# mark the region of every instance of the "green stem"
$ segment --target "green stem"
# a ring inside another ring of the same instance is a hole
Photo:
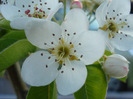
[[[53,19],[53,21],[57,23],[57,21],[55,17],[51,18]]]
[[[96,18],[94,17],[90,22],[90,24],[95,21]]]
[[[66,0],[64,0],[64,16],[63,20],[65,18],[66,12]]]
[[[90,15],[88,20],[90,21],[92,16],[93,15]]]

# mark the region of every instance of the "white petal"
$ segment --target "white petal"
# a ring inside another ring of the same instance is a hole
[[[99,25],[99,26],[103,26],[104,25],[106,20],[105,21],[106,16],[106,12],[108,5],[109,1],[107,0],[105,0],[96,10],[96,20],[98,21]]]
[[[13,5],[15,2],[15,0],[7,0],[7,4]]]
[[[33,19],[30,17],[18,17],[14,19],[13,19],[10,24],[10,26],[14,29],[21,29],[19,30],[24,29],[25,29],[27,23],[31,20]]]
[[[129,63],[126,58],[118,54],[113,54],[115,55],[108,56],[103,66],[103,68],[106,73],[107,74],[111,76],[112,77],[118,78],[122,78],[126,76],[127,76],[129,69],[128,63],[129,65]]]
[[[77,43],[76,45],[74,44],[76,52],[75,54],[79,56],[77,57],[81,58],[79,59],[85,63],[85,65],[88,65],[93,63],[102,57],[104,53],[105,49],[105,43],[104,36],[100,33],[102,32],[93,31],[90,31],[86,32],[81,34],[83,35],[80,35],[76,42]]]
[[[133,36],[133,14],[129,14],[131,15],[123,16],[121,19],[121,24],[122,22],[128,24],[126,25],[121,25],[120,28],[120,32],[124,33],[122,34],[126,34],[132,36]]]
[[[59,64],[55,62],[55,58],[52,56],[47,52],[41,51],[37,51],[39,52],[36,52],[32,54],[24,61],[21,72],[22,77],[25,82],[30,85],[35,86],[43,86],[49,84],[53,81],[54,81],[58,74],[58,69],[57,71],[58,65]],[[50,60],[49,58],[50,56]]]
[[[10,20],[8,21],[12,21],[15,17],[19,17],[23,15],[24,15],[23,11],[20,11],[22,10],[14,6],[8,5],[2,5],[1,8],[1,12],[5,19]]]
[[[59,3],[59,0],[43,0],[41,1],[42,3],[42,8],[45,12],[47,16],[48,14],[48,19],[51,19],[58,10],[62,7],[62,3]]]
[[[1,4],[5,4],[3,5],[8,4],[13,5],[15,1],[16,0],[1,0]]]
[[[125,34],[118,34],[113,38],[111,40],[111,44],[117,49],[123,51],[125,51],[133,48],[133,37],[130,36]]]
[[[85,65],[79,61],[72,61],[70,62],[65,64],[60,71],[60,72],[56,80],[57,88],[58,92],[62,95],[66,95],[71,94],[79,90],[84,84],[86,80],[87,75],[87,71]]]
[[[115,60],[116,59],[120,60],[128,64],[129,63],[127,59],[123,56],[118,54],[114,54],[110,56],[107,56],[107,57]],[[116,61],[117,65],[121,63],[117,62]]]
[[[109,15],[107,16],[112,17],[117,16],[118,13],[120,16],[123,15],[128,15],[130,13],[131,5],[131,1],[129,0],[111,0],[110,4],[109,4],[107,12],[109,12]]]
[[[88,19],[84,12],[82,12],[84,11],[78,8],[76,8],[71,10],[67,13],[67,14],[65,18],[63,23],[62,24],[62,31],[63,35],[65,35],[64,38],[67,38],[65,36],[67,36],[67,34],[71,34],[70,35],[69,39],[71,39],[71,35],[73,35],[73,33],[79,34],[87,30],[88,30],[89,26],[88,28],[89,24]]]
[[[32,44],[40,48],[45,49],[49,48],[53,48],[53,46],[54,46],[58,43],[59,39],[61,36],[61,29],[59,25],[54,22],[48,21],[46,21],[42,19],[34,19],[29,22],[27,24],[25,31],[27,38]]]
[[[49,12],[47,19],[51,20],[51,19],[54,15],[63,5],[62,3],[59,3],[56,7]]]
[[[32,14],[34,12],[34,8],[36,4],[39,4],[37,3],[41,0],[16,0],[15,5],[16,3],[16,7],[23,9],[25,11],[29,9],[31,12]]]
[[[109,37],[109,33],[101,30],[98,31],[102,31],[101,32],[104,36],[105,37],[105,41],[106,45],[111,52],[114,53],[115,48],[114,47],[110,41]]]
[[[33,0],[35,1],[27,0],[17,0],[16,5],[16,6],[20,7],[20,8],[25,10],[25,11],[29,9],[31,12],[32,14],[34,11],[34,7],[38,7],[37,8],[42,10],[45,11],[45,15],[48,16],[48,19],[51,19],[53,16],[58,10],[62,5],[62,3],[57,3],[60,1],[56,0]]]
[[[109,19],[112,18],[113,20],[113,18],[117,19],[118,18],[122,15],[128,15],[130,11],[130,4],[131,6],[130,0],[105,0],[96,11],[96,18],[100,26],[101,26],[105,25],[103,24],[105,19]]]

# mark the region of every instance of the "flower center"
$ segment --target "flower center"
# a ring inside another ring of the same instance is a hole
[[[125,26],[123,25],[127,25],[127,24],[123,22],[119,24],[115,23],[114,21],[108,20],[107,19],[107,24],[106,24],[102,27],[100,27],[98,28],[104,31],[107,31],[109,34],[109,38],[113,38],[116,34],[116,33],[120,32],[119,31],[120,26],[121,28]]]
[[[115,23],[111,22],[111,24],[110,22],[108,27],[109,31],[114,32],[118,31],[117,25]]]
[[[68,46],[60,46],[57,50],[58,52],[57,53],[58,57],[66,58],[67,57],[70,55],[70,51]]]
[[[75,53],[74,46],[71,41],[70,43],[65,42],[63,41],[65,40],[61,39],[58,44],[58,45],[54,47],[56,48],[49,49],[49,52],[52,54],[54,54],[52,55],[56,57],[56,61],[60,62],[58,63],[62,65],[66,60],[67,59],[71,61],[75,60],[79,61],[79,59],[73,54]]]
[[[29,9],[25,11],[25,14],[29,17],[31,17],[43,19],[47,18],[47,16],[45,12],[46,11],[42,11],[44,10],[38,8],[37,5],[35,5],[34,10],[34,12],[32,14],[31,11]]]

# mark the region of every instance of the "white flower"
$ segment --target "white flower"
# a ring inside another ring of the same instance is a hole
[[[33,20],[28,23],[26,27],[25,32],[28,40],[34,45],[42,49],[48,50],[48,52],[43,50],[39,51],[36,52],[30,55],[25,61],[22,67],[22,71],[21,73],[24,80],[24,81],[33,86],[41,86],[49,84],[53,81],[56,80],[57,88],[59,93],[63,95],[67,95],[73,93],[81,88],[85,82],[87,75],[86,65],[91,64],[98,60],[103,54],[105,49],[105,46],[104,41],[100,33],[96,32],[88,32],[88,20],[84,12],[80,9],[76,8],[77,9],[72,9],[66,16],[64,21],[61,26],[61,27],[57,24],[53,22],[49,21],[41,20]]]
[[[118,54],[113,54],[115,55],[108,56],[104,63],[103,68],[106,74],[107,74],[112,77],[117,78],[122,78],[126,76],[127,76],[129,69],[128,63],[129,65],[129,63],[126,58]]]
[[[130,10],[131,6],[130,0],[106,0],[106,1],[102,3],[98,9],[96,11],[96,18],[100,26],[99,30],[103,32],[103,36],[104,34],[106,37],[106,41],[109,47],[116,48],[116,49],[124,51],[133,48],[133,19],[133,15],[128,13],[130,13]]]
[[[82,10],[82,3],[79,1],[73,1],[71,5],[71,8],[81,8]]]
[[[58,0],[16,0],[15,2],[15,6],[7,5],[2,5],[1,10],[2,15],[8,20],[11,21],[11,24],[10,24],[12,28],[17,29],[24,29],[27,22],[31,19],[35,18],[50,20],[57,11],[62,5],[62,3],[58,3]]]
[[[6,5],[7,4],[13,5],[15,2],[15,0],[1,0],[0,4]]]
[[[16,0],[1,0],[0,3],[0,14],[1,12],[1,5],[7,5],[5,4],[14,5],[15,1]]]

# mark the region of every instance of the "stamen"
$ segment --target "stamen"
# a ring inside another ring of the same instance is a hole
[[[27,15],[31,12],[30,11],[29,9],[25,11],[26,16]]]
[[[33,13],[29,13],[31,12],[29,9],[25,11],[25,14],[29,17],[33,17],[43,19],[47,18],[48,14],[47,16],[44,10],[43,12],[43,10],[38,8],[37,5],[37,3],[34,8],[34,12]],[[31,5],[28,6],[31,7]],[[24,8],[24,5],[23,6]]]
[[[117,25],[129,25],[127,23],[123,22],[119,24]]]
[[[63,40],[65,39],[61,38],[61,39],[58,43],[59,44],[54,47],[55,48],[48,49],[48,51],[49,53],[53,55],[51,56],[55,56],[56,57],[56,61],[54,62],[58,62],[61,66],[58,67],[58,70],[60,70],[60,69],[65,62],[65,60],[74,61],[74,60],[79,61],[78,57],[72,54],[76,53],[76,49],[74,49],[74,44],[73,46],[72,42],[69,42],[69,43]],[[55,36],[55,34],[51,34],[54,36]],[[79,43],[80,45],[82,44],[80,43]],[[51,43],[52,45],[52,42]]]
[[[107,29],[107,25],[102,26],[104,27],[100,27],[98,28],[104,31],[108,30]]]

